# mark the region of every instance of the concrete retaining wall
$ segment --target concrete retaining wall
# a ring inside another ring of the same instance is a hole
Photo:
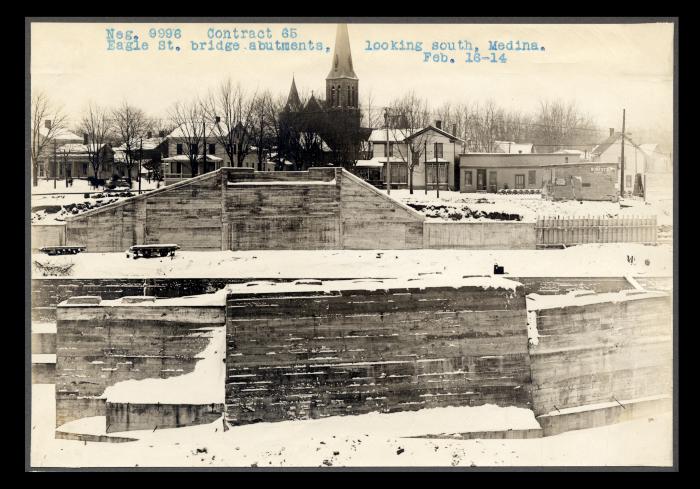
[[[105,415],[105,399],[101,397],[107,387],[128,379],[165,378],[186,374],[194,370],[197,354],[205,349],[209,341],[207,337],[195,333],[202,327],[223,326],[225,319],[223,307],[209,306],[174,307],[150,305],[146,306],[132,305],[102,307],[98,305],[84,306],[62,304],[57,308],[56,387],[56,426],[81,417]]]
[[[324,292],[261,294],[230,293],[227,308],[227,361],[226,414],[228,422],[239,423],[320,417],[378,411],[386,412],[444,406],[492,404],[530,407],[525,300],[522,290],[437,287],[423,289],[351,290]]]
[[[541,310],[536,312],[539,345],[530,347],[533,388],[532,394],[535,413],[540,414],[562,409],[616,400],[634,399],[657,395],[669,395],[672,391],[672,304],[669,296],[613,302]]]
[[[223,415],[223,404],[193,405],[148,404],[114,403],[106,402],[106,433],[140,430],[150,430],[188,426],[211,423]]]
[[[66,227],[63,225],[49,225],[33,224],[30,226],[31,230],[31,253],[37,253],[40,248],[48,246],[58,246],[67,245],[65,233]],[[67,243],[71,245],[75,243]]]
[[[318,249],[407,249],[423,247],[423,216],[351,174],[339,168],[312,168],[305,172],[255,172],[251,169],[224,168],[219,170],[68,218],[66,226],[66,240],[71,244],[86,246],[88,252],[120,252],[135,244],[176,243],[184,250]]]
[[[535,223],[513,222],[447,222],[425,221],[424,226],[424,248],[433,248],[476,249],[536,249]]]

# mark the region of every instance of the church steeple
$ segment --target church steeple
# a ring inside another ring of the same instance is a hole
[[[354,71],[352,60],[347,24],[338,24],[336,32],[336,36],[331,69],[326,79],[326,102],[328,107],[353,108],[357,108],[359,99],[358,90],[359,80]]]
[[[288,97],[286,106],[289,110],[294,111],[299,110],[302,106],[301,102],[296,86],[294,76],[293,77],[292,83]]]

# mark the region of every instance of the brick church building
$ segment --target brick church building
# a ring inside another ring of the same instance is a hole
[[[303,170],[311,166],[341,166],[349,169],[361,156],[371,130],[361,127],[361,112],[359,106],[359,78],[354,71],[347,25],[338,23],[331,68],[326,78],[326,89],[325,100],[320,100],[312,94],[306,102],[302,102],[293,77],[287,102],[280,115],[280,129],[281,135],[278,150],[279,157],[289,162],[298,170]]]

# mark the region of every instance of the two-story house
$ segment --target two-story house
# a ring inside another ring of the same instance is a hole
[[[166,156],[163,160],[166,183],[184,178],[190,178],[192,174],[191,165],[194,160],[197,164],[197,174],[203,174],[224,167],[234,167],[238,166],[254,168],[257,162],[257,155],[250,151],[242,151],[243,131],[242,124],[233,129],[238,133],[231,140],[235,142],[231,147],[231,151],[226,151],[229,144],[228,127],[224,123],[206,124],[205,137],[201,137],[201,129],[182,125],[174,129],[167,137],[167,151]],[[203,159],[206,150],[206,163]],[[228,156],[230,152],[233,157]],[[239,154],[244,156],[239,158]]]
[[[438,184],[444,189],[454,190],[458,187],[456,171],[458,154],[462,151],[463,140],[443,130],[440,121],[436,121],[437,124],[418,129],[373,129],[369,137],[371,159],[358,161],[356,167],[360,169],[365,168],[368,176],[373,173],[370,169],[374,168],[376,177],[367,179],[373,183],[377,180],[383,186],[391,184],[391,188],[408,188],[412,177],[414,189],[436,188]],[[390,167],[390,176],[387,168]]]

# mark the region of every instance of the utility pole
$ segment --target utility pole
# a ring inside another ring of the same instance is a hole
[[[387,194],[390,195],[391,185],[391,168],[389,158],[389,118],[388,109],[385,109],[385,121],[386,135],[385,154],[387,166]]]
[[[202,172],[202,174],[206,172],[207,149],[206,130],[206,122],[207,121],[203,120],[203,162],[204,168]],[[199,170],[198,173],[199,175]]]
[[[424,141],[424,167],[425,165],[424,172],[424,179],[425,195],[427,195],[428,185],[428,177],[427,175],[428,171],[427,150],[427,141],[428,140]]]
[[[56,141],[54,138],[53,145],[53,149],[54,169],[54,186],[53,184],[54,189],[56,189],[57,177],[58,169],[56,151]]]
[[[138,193],[140,196],[141,192],[141,171],[143,146],[142,143],[143,138],[144,137],[140,136],[140,149],[139,153],[138,172]]]
[[[436,178],[437,198],[439,199],[440,182],[439,181],[439,165],[437,153],[437,142],[434,143],[434,147],[435,163],[436,163],[435,168]]]
[[[624,171],[625,169],[625,157],[624,153],[625,145],[625,109],[623,108],[622,128],[621,143],[621,156],[620,177],[621,175],[620,184],[620,196],[624,199],[625,177]]]

